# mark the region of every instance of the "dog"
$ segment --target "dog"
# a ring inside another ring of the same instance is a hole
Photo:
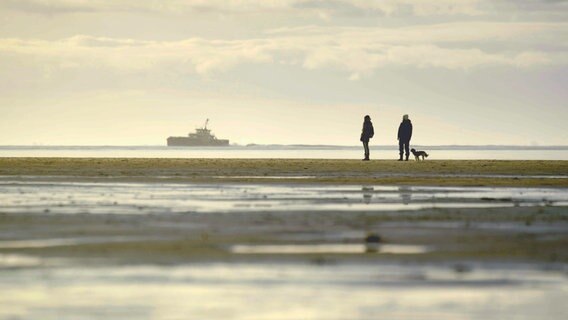
[[[415,157],[416,161],[420,161],[420,157],[422,157],[422,160],[426,160],[424,159],[429,156],[425,151],[416,151],[413,147],[411,150],[412,153]]]

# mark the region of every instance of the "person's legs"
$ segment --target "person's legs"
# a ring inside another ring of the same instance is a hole
[[[363,141],[364,150],[365,154],[365,156],[364,160],[369,160],[370,153],[369,146],[369,141]]]
[[[401,140],[399,140],[399,160],[397,161],[402,161],[403,159],[403,141]]]
[[[405,141],[404,144],[405,153],[406,157],[406,161],[408,161],[410,152],[409,147],[409,141]]]

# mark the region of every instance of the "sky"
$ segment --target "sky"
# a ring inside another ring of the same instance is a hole
[[[315,144],[358,145],[364,115],[371,115],[375,129],[374,145],[395,145],[397,129],[403,115],[408,113],[414,125],[413,143],[424,145],[568,145],[568,1],[558,0],[201,0],[0,0],[0,145],[165,145],[167,136],[184,136],[210,119],[210,127],[217,136],[241,144]]]

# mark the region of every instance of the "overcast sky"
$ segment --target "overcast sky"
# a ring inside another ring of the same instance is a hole
[[[217,135],[237,143],[295,143],[357,145],[364,115],[369,114],[375,126],[374,144],[395,144],[397,128],[403,114],[409,114],[415,128],[413,142],[417,144],[469,144],[568,145],[568,1],[556,0],[258,0],[0,0],[0,145],[163,145],[169,135],[185,135],[210,118],[210,126]]]

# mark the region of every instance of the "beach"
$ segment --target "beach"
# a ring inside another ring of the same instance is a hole
[[[464,160],[406,161],[378,160],[363,162],[356,160],[293,159],[177,159],[137,158],[0,158],[0,176],[29,178],[49,180],[50,179],[82,181],[181,182],[235,182],[248,183],[255,182],[353,184],[477,186],[503,186],[568,187],[568,161],[557,161],[535,160],[526,161],[510,160]]]
[[[400,320],[547,320],[568,319],[568,89],[568,0],[464,0],[460,1],[362,0],[214,0],[95,0],[0,0],[0,320]]]
[[[312,319],[375,318],[412,318],[430,316],[440,318],[500,319],[509,316],[521,319],[561,319],[566,311],[560,302],[568,298],[568,161],[430,161],[418,162],[294,159],[162,159],[88,158],[0,158],[0,291],[12,293],[0,296],[0,318],[17,319],[78,319],[87,314],[89,319],[120,319],[126,316],[148,319],[179,319],[188,314],[215,319],[294,319],[309,314]],[[364,241],[369,234],[381,237],[377,244]],[[251,300],[265,305],[251,308]]]

